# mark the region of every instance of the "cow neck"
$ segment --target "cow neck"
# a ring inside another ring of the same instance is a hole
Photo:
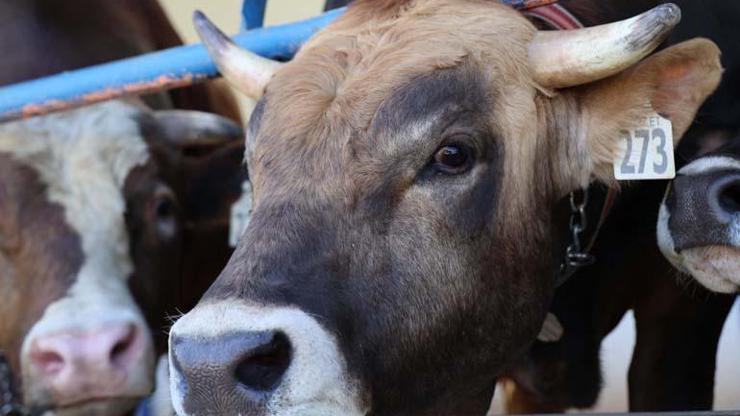
[[[616,198],[616,189],[610,187],[605,196],[599,219],[594,228],[588,241],[584,243],[581,234],[587,230],[588,224],[586,209],[589,199],[588,189],[580,189],[569,194],[570,203],[569,232],[568,237],[570,241],[556,277],[556,285],[560,285],[582,268],[591,264],[595,261],[595,257],[590,254],[595,242]],[[555,3],[526,10],[523,15],[540,22],[552,30],[573,30],[580,29],[585,27],[582,22],[562,5]]]

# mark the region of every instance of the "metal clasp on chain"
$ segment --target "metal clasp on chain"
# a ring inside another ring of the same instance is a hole
[[[560,278],[558,284],[562,283],[577,270],[594,263],[595,257],[584,250],[581,239],[581,235],[586,229],[588,225],[588,219],[585,210],[587,206],[589,197],[588,189],[575,191],[570,193],[570,201],[571,211],[569,223],[569,227],[571,240],[567,248],[564,261],[561,267]]]

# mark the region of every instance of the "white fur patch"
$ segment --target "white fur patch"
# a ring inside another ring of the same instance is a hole
[[[740,291],[740,248],[727,247],[723,246],[712,246],[695,248],[682,251],[681,255],[683,263],[697,281],[710,290],[722,293],[735,293]]]
[[[740,216],[736,216],[735,218],[728,228],[728,234],[730,242],[734,247],[740,247]]]
[[[160,357],[157,365],[155,382],[155,389],[150,401],[150,414],[153,416],[175,416],[175,412],[172,406],[169,384],[169,364],[167,355],[164,355]]]
[[[309,315],[295,308],[253,306],[234,301],[200,305],[175,323],[171,331],[171,337],[198,338],[213,338],[233,332],[275,330],[285,333],[293,348],[293,357],[282,383],[271,397],[268,406],[270,416],[352,416],[363,415],[367,412],[361,406],[356,384],[349,379],[344,361],[339,351],[336,339]],[[182,378],[170,361],[170,383],[174,406],[179,415],[185,416],[182,393],[178,388],[182,383]]]
[[[687,165],[680,170],[679,174],[687,176],[709,173],[715,171],[733,169],[740,170],[740,161],[730,157],[722,156],[711,156],[700,158]]]
[[[125,206],[123,187],[127,176],[134,167],[144,164],[149,158],[148,147],[140,133],[135,117],[141,110],[135,105],[117,101],[113,101],[76,110],[0,125],[0,152],[5,152],[18,161],[34,169],[47,188],[47,198],[63,207],[66,221],[79,234],[84,258],[82,266],[65,296],[50,304],[26,336],[22,349],[21,357],[24,384],[28,400],[42,400],[47,393],[35,381],[37,375],[26,361],[31,340],[40,335],[67,329],[85,329],[107,322],[133,321],[139,328],[142,336],[150,337],[146,324],[127,287],[127,280],[133,269],[124,217]],[[148,349],[131,374],[135,376],[130,382],[133,390],[145,393],[151,388],[151,371],[153,360],[151,341],[146,339]]]
[[[669,226],[670,214],[664,202],[660,205],[657,228],[657,238],[659,247],[661,252],[672,265],[684,273],[688,273],[688,271],[683,267],[680,255],[675,250],[675,244]]]

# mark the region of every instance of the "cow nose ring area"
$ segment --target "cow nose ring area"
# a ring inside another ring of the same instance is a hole
[[[281,331],[260,331],[258,332],[241,332],[229,334],[216,339],[206,340],[195,338],[177,337],[172,340],[172,361],[175,368],[189,380],[198,381],[209,379],[214,381],[211,387],[225,392],[245,393],[247,401],[260,402],[268,398],[280,385],[292,361],[292,346],[287,336]]]
[[[740,174],[721,184],[718,193],[718,204],[720,209],[727,215],[734,216],[740,213]]]
[[[291,346],[286,335],[280,332],[274,333],[263,333],[259,335],[264,341],[246,354],[236,366],[234,375],[238,383],[244,388],[259,392],[271,392],[278,386],[290,364],[291,358]]]

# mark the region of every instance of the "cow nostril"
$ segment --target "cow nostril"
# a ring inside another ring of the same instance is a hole
[[[131,350],[137,334],[136,329],[133,325],[130,325],[125,333],[125,335],[116,342],[111,349],[109,358],[112,363],[120,366],[124,365],[127,360],[129,351]]]
[[[722,209],[729,213],[735,213],[740,212],[740,182],[736,181],[723,188],[720,192],[719,197],[719,202]]]
[[[235,376],[238,382],[245,387],[251,390],[265,392],[274,390],[279,384],[283,375],[289,367],[291,359],[291,346],[286,335],[281,333],[276,333],[269,342],[250,351],[249,355],[238,364],[235,371]]]
[[[47,374],[51,374],[56,373],[60,371],[64,368],[65,362],[63,356],[53,351],[46,351],[42,352],[39,352],[33,355],[32,358],[39,366],[43,372]]]

